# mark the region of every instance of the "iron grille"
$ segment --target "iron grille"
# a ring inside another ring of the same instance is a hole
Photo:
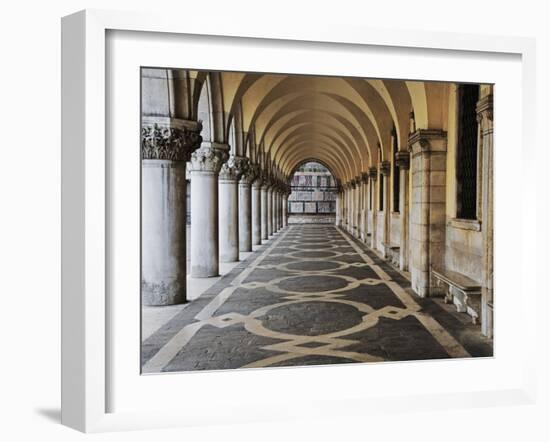
[[[459,130],[457,148],[457,167],[456,171],[457,181],[457,217],[465,219],[476,219],[477,199],[477,163],[478,131],[476,109],[476,105],[479,99],[479,85],[461,85],[459,91]]]

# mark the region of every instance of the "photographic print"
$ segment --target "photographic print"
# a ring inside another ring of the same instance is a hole
[[[194,371],[486,357],[493,356],[493,84],[482,84],[246,72],[209,71],[179,68],[141,67],[141,374]]]

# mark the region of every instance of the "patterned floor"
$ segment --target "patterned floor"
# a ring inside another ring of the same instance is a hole
[[[158,330],[142,342],[142,372],[147,373],[256,367],[268,367],[361,362],[395,361],[454,358],[492,355],[492,343],[481,336],[478,327],[472,325],[466,315],[457,313],[437,300],[418,298],[410,289],[409,281],[371,251],[336,227],[328,225],[291,225],[224,277],[198,299],[190,303]]]

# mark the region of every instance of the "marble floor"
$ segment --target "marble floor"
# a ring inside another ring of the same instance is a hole
[[[492,341],[483,337],[478,326],[473,325],[467,315],[455,311],[439,299],[420,298],[412,292],[407,275],[399,272],[362,244],[334,225],[290,225],[234,266],[193,301],[181,306],[147,308],[142,311],[142,373],[150,373],[258,367],[295,366],[346,363],[419,360],[492,356]]]

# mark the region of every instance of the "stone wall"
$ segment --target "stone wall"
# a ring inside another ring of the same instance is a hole
[[[447,222],[445,247],[445,266],[447,269],[461,273],[479,282],[481,281],[482,255],[482,234],[478,227],[480,225],[475,221],[469,221],[451,220]]]
[[[385,212],[383,211],[378,211],[377,214],[377,226],[376,247],[378,251],[382,253],[384,252],[384,248],[383,244],[385,241],[384,237],[385,221]]]
[[[400,213],[396,212],[392,212],[390,220],[391,223],[390,228],[390,239],[389,243],[393,246],[400,246],[401,224],[401,218]]]

